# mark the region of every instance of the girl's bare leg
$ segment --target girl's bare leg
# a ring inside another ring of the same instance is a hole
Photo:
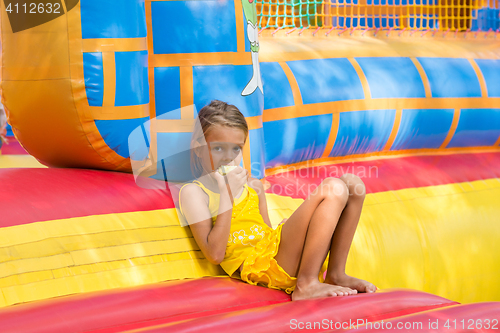
[[[279,265],[291,276],[297,276],[297,285],[291,299],[295,300],[315,297],[342,296],[356,293],[353,289],[320,283],[318,279],[318,274],[332,243],[332,238],[340,216],[348,200],[348,188],[342,180],[334,178],[326,178],[292,215],[283,226],[281,241],[278,252],[275,258]]]
[[[360,178],[351,174],[346,174],[339,178],[347,185],[349,191],[349,195],[347,203],[340,217],[336,228],[334,232],[330,250],[330,254],[327,273],[325,283],[348,287],[360,292],[375,292],[377,287],[366,281],[349,276],[345,274],[345,270],[348,253],[359,221],[366,192],[364,184]]]

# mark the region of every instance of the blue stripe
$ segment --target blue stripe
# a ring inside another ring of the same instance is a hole
[[[194,102],[198,111],[213,100],[216,99],[235,105],[242,113],[246,117],[257,116],[262,114],[264,98],[259,88],[255,92],[247,96],[240,96],[243,90],[252,77],[253,69],[250,65],[235,66],[231,65],[219,65],[215,66],[197,66],[193,67]]]
[[[445,58],[427,58],[419,57],[418,60],[421,64],[429,80],[432,96],[433,97],[481,97],[481,91],[478,79],[469,61],[465,59]]]
[[[133,38],[146,37],[147,33],[144,0],[81,0],[81,13],[82,39],[107,38]]]
[[[395,117],[395,110],[368,110],[364,111],[360,111],[344,112],[340,113],[339,127],[335,143],[329,157],[339,156],[343,156],[359,154],[381,151],[384,147],[391,133]]]
[[[407,97],[412,98],[421,97],[425,97],[425,89],[417,69],[409,57],[364,57],[362,58],[356,58],[366,77],[368,82],[372,98],[402,98]]]
[[[360,99],[364,98],[363,88],[355,70],[348,60],[344,58],[336,59],[318,59],[294,61],[287,62],[297,81],[304,104],[320,103],[344,100]]]
[[[261,179],[265,177],[265,151],[264,132],[263,128],[257,128],[249,131],[249,136],[250,144],[251,168],[251,173],[253,178]]]
[[[156,1],[151,3],[152,12],[153,44],[154,54],[188,53],[211,52],[237,52],[237,46],[235,12],[234,1],[225,0],[221,1],[210,1],[198,0],[196,1]]]
[[[145,118],[114,120],[95,120],[96,127],[107,145],[119,155],[125,158],[129,158],[128,138],[134,130],[139,131],[136,133],[142,133],[141,125],[148,121],[148,117],[143,117]]]
[[[159,119],[180,119],[181,115],[180,106],[181,108],[180,93],[180,71],[179,67],[165,67],[161,68],[155,68],[154,72],[156,116]]]
[[[281,66],[275,62],[265,62],[260,64],[264,90],[264,109],[270,109],[282,107],[293,106],[294,102],[292,90],[289,82]]]
[[[84,72],[85,86],[87,97],[88,102],[90,106],[96,106],[101,107],[103,102],[103,93],[104,87],[103,72],[102,53],[97,52],[95,53],[83,53],[83,60]]]
[[[116,85],[115,106],[121,106],[140,105],[149,103],[148,61],[148,55],[147,51],[134,51],[132,52],[115,52],[116,74]]]
[[[500,60],[496,59],[497,60],[489,59],[474,59],[480,69],[486,82],[488,97],[500,97]]]
[[[281,120],[266,122],[263,123],[265,141],[266,157],[266,166],[267,168],[304,161],[321,157],[324,151],[331,130],[332,114],[324,114],[326,115],[311,116]]]
[[[397,135],[393,144],[390,150],[416,149],[423,148],[439,148],[446,138],[449,130],[452,123],[454,111],[453,109],[413,109],[409,110],[405,109],[402,113],[401,121]]]
[[[456,131],[453,137],[446,148],[459,147],[486,146],[492,146],[500,136],[500,109],[462,109]]]
[[[6,136],[14,136],[11,125],[9,124],[7,124],[6,129]]]

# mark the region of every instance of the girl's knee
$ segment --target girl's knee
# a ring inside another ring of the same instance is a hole
[[[323,180],[320,186],[321,189],[320,194],[324,196],[324,198],[330,197],[335,199],[345,205],[347,202],[349,194],[349,190],[345,183],[341,179],[337,178],[328,177]]]
[[[340,177],[340,178],[346,185],[349,191],[349,195],[356,198],[364,198],[366,194],[366,188],[364,182],[358,176],[351,174],[345,174]]]

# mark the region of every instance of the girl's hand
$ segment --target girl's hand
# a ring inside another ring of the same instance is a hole
[[[248,171],[238,166],[233,170],[229,172],[226,176],[222,176],[218,171],[214,172],[214,176],[218,184],[220,192],[227,191],[226,178],[230,188],[233,197],[237,195],[241,190],[248,180]]]
[[[289,218],[285,218],[278,224],[280,225],[285,223],[288,219]]]

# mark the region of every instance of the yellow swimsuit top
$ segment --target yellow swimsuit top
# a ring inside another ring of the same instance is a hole
[[[238,269],[255,246],[262,239],[273,230],[264,221],[259,209],[259,201],[258,194],[252,188],[245,184],[243,193],[239,197],[234,200],[232,213],[230,233],[224,258],[220,265],[226,273],[230,276]],[[209,210],[211,214],[213,223],[215,223],[218,213],[220,194],[212,192],[208,189],[199,181],[194,181],[209,197]],[[179,202],[180,210],[182,214],[182,208]]]

